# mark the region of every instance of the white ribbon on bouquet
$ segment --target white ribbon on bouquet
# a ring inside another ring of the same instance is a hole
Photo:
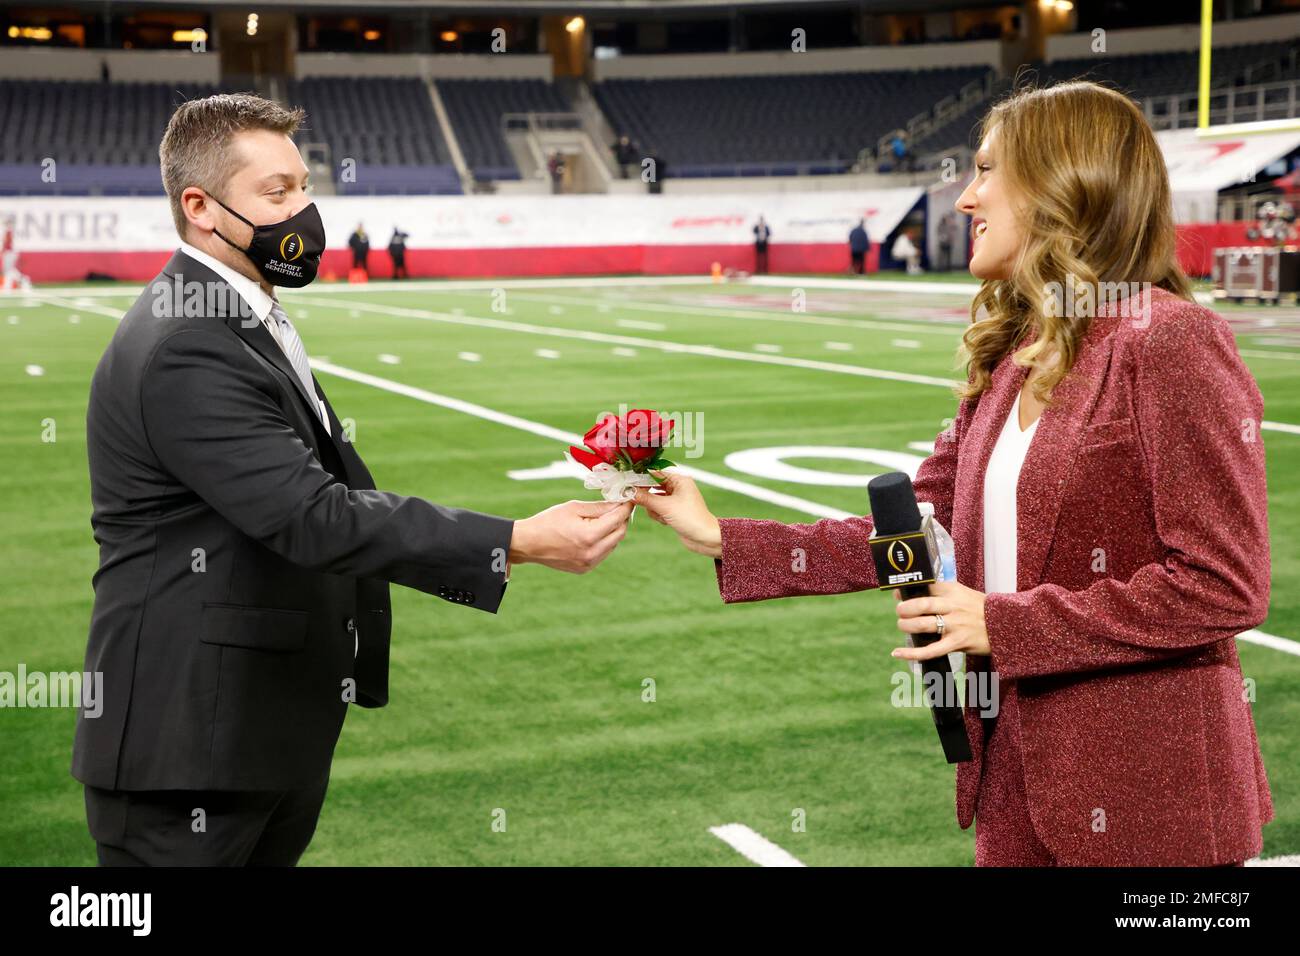
[[[590,474],[584,478],[584,487],[588,489],[600,489],[604,500],[619,502],[634,499],[637,488],[655,487],[658,483],[653,477],[648,474],[618,469],[607,463],[598,463],[590,470]]]

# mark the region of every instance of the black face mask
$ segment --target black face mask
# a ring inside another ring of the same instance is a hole
[[[266,281],[272,285],[293,288],[303,287],[315,279],[325,244],[324,226],[315,204],[310,204],[293,216],[281,222],[267,225],[255,225],[217,198],[218,203],[233,215],[253,228],[253,237],[248,248],[240,248],[214,228],[216,235],[249,257]]]

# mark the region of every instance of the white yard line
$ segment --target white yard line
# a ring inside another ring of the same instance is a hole
[[[784,849],[743,824],[733,823],[709,828],[709,832],[720,839],[755,864],[766,867],[807,867],[804,863]],[[1254,858],[1245,862],[1246,867],[1300,867],[1300,853],[1267,858]]]
[[[781,847],[773,843],[743,824],[733,823],[709,828],[709,832],[716,836],[752,862],[765,867],[805,867],[803,863]]]
[[[120,321],[126,309],[115,309],[90,303],[80,303],[54,296],[49,296],[45,298],[49,304],[53,304],[67,309],[71,312],[91,312]]]
[[[553,327],[400,307],[375,305],[350,301],[344,304],[308,298],[301,293],[294,296],[305,304],[313,304],[328,308],[349,308],[400,317],[493,329],[655,349],[663,351],[844,374],[949,388],[960,383],[956,380],[839,363],[702,346],[630,336]],[[46,289],[46,300],[73,311],[89,311],[119,320],[124,311],[86,303],[79,303],[48,294]],[[1300,425],[1265,420],[1261,422],[1261,429],[1300,435]]]
[[[1294,352],[1288,353],[1249,349],[1239,349],[1239,352],[1242,356],[1255,358],[1276,359],[1292,361],[1300,361],[1300,353]]]
[[[632,336],[555,327],[427,310],[353,302],[347,302],[349,307],[362,311],[443,323],[654,349],[662,351],[739,361],[785,366],[825,372],[943,387],[949,389],[960,383],[956,380],[833,362],[727,349]],[[1261,429],[1300,434],[1300,426],[1264,420]],[[302,303],[330,308],[343,308],[339,304],[299,296]]]
[[[770,310],[744,309],[726,309],[702,304],[697,307],[631,300],[626,300],[610,306],[611,309],[668,313],[696,317],[782,322],[801,325],[819,325],[885,331],[921,332],[944,335],[958,340],[967,323],[922,320],[891,322],[792,312],[787,314]],[[514,297],[527,301],[556,302],[595,307],[609,304],[582,297],[520,293]]]
[[[668,352],[792,367],[949,388],[957,381],[930,376],[784,356],[749,352],[610,333],[545,326],[500,319],[494,319],[402,307],[386,306],[349,301],[346,306],[357,310],[448,324],[653,349]],[[342,308],[341,304],[296,296],[298,302],[330,308]]]
[[[1251,629],[1237,635],[1240,640],[1266,647],[1297,656],[1300,656],[1300,642],[1266,633],[1255,629]]]
[[[979,291],[981,284],[972,282],[911,281],[880,279],[820,278],[795,276],[754,276],[747,281],[752,285],[791,288],[821,288],[826,289],[962,295],[972,297]],[[1194,293],[1195,300],[1204,305],[1212,305],[1216,300],[1211,292],[1198,291]]]
[[[329,293],[360,293],[365,292],[462,290],[507,288],[571,288],[630,287],[686,285],[710,285],[712,280],[708,275],[695,276],[549,277],[497,279],[447,280],[376,280],[363,284],[342,282],[313,284],[310,294]],[[104,296],[123,295],[138,296],[146,284],[142,282],[137,286],[123,287],[40,287],[13,295],[37,299],[44,295]]]

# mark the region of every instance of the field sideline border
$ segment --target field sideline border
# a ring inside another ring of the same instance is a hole
[[[677,285],[738,285],[792,287],[843,290],[870,290],[886,292],[947,294],[973,297],[980,287],[980,283],[837,278],[791,275],[765,275],[715,283],[709,274],[684,276],[519,277],[495,279],[373,280],[366,283],[349,283],[343,282],[315,284],[310,293],[375,290],[382,292],[408,290],[423,291],[537,287],[576,288]],[[19,290],[0,294],[0,304],[5,296],[32,297],[44,292],[55,295],[106,295],[123,294],[121,287],[105,288],[92,286],[38,287],[28,290]],[[1211,293],[1200,291],[1194,293],[1197,302],[1210,305],[1216,301]]]
[[[475,316],[352,300],[337,303],[315,300],[310,292],[293,295],[303,304],[341,309],[345,307],[397,317],[593,342],[615,345],[655,349],[659,351],[765,364],[950,388],[962,384],[956,380],[820,360],[675,342],[665,340]],[[95,311],[119,320],[123,312],[89,303],[80,303],[47,292],[44,300],[63,308]],[[1300,435],[1300,425],[1264,419],[1260,429]]]

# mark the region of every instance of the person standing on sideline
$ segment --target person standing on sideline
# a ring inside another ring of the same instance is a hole
[[[865,226],[865,219],[860,219],[849,235],[849,246],[853,273],[860,275],[865,274],[865,256],[869,250],[870,242]]]
[[[394,279],[410,278],[405,263],[406,247],[406,240],[410,235],[402,231],[398,227],[394,227],[394,231],[389,243],[388,250],[392,263],[392,274]]]
[[[362,270],[369,278],[368,263],[368,256],[370,248],[370,241],[362,223],[358,223],[354,233],[350,236],[348,244],[352,252],[353,260],[352,268]]]
[[[753,228],[755,255],[755,274],[766,274],[768,270],[768,245],[771,234],[771,230],[762,214]]]

